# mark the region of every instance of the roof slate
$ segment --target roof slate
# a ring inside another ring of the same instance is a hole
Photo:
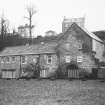
[[[83,31],[93,39],[94,39],[102,43],[103,41],[93,33],[88,31],[86,28],[80,26],[74,22],[71,26],[71,27],[68,28],[70,29],[66,30],[69,31],[71,28],[72,27],[78,26],[77,27],[79,28]]]
[[[104,41],[105,39],[105,30],[101,31],[98,31],[92,32],[102,40]]]
[[[9,47],[5,48],[0,54],[0,56],[8,56],[12,55],[10,56],[15,55],[22,55],[35,54],[40,54],[44,53],[42,54],[47,53],[55,53],[55,49],[57,45],[57,43],[44,43],[44,44],[30,45],[21,46]]]
[[[64,33],[62,33],[56,36],[45,37],[41,39],[40,40],[39,42],[37,38],[37,42],[39,43],[36,43],[33,45],[17,46],[13,47],[6,47],[2,52],[1,50],[0,56],[7,56],[12,55],[10,56],[15,55],[24,55],[33,54],[37,54],[52,53],[56,53],[56,50],[55,49],[57,48],[59,40],[64,39],[66,39],[68,35],[66,34],[71,28],[72,27],[78,26],[76,27],[79,28],[92,38],[100,42],[104,42],[94,34],[86,30],[86,29],[79,26],[75,23],[73,23],[69,29]],[[44,42],[44,44],[41,44],[41,42]]]

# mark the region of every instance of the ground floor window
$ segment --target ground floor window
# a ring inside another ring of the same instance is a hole
[[[22,64],[23,64],[27,63],[27,56],[21,56],[21,60]]]
[[[52,62],[52,56],[51,55],[47,55],[47,64],[51,64]]]
[[[83,62],[83,57],[81,56],[77,56],[77,62]]]
[[[4,63],[4,57],[1,57],[1,63]]]
[[[71,56],[67,55],[65,57],[65,61],[66,63],[70,63],[71,61]]]
[[[5,57],[5,60],[8,64],[10,61],[10,57],[6,56],[8,57]]]
[[[15,62],[15,56],[12,56],[12,62]]]

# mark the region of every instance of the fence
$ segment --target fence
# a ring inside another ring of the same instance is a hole
[[[98,78],[101,79],[105,79],[105,67],[102,67],[98,69]]]
[[[68,78],[70,78],[79,79],[80,78],[79,73],[80,72],[79,69],[69,69],[68,72]]]

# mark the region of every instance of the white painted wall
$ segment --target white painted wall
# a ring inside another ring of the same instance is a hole
[[[96,41],[94,38],[92,41],[92,50],[96,52],[95,58],[96,57],[97,58],[101,61],[105,61],[105,57],[103,57],[104,48],[104,44],[99,42],[100,41]]]

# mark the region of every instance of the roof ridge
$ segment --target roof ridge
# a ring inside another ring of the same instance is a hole
[[[92,38],[98,41],[103,43],[103,41],[97,36],[91,32],[89,31],[84,27],[79,26],[76,22],[73,22],[70,27],[69,27],[67,31],[75,24],[77,26],[90,36]]]

